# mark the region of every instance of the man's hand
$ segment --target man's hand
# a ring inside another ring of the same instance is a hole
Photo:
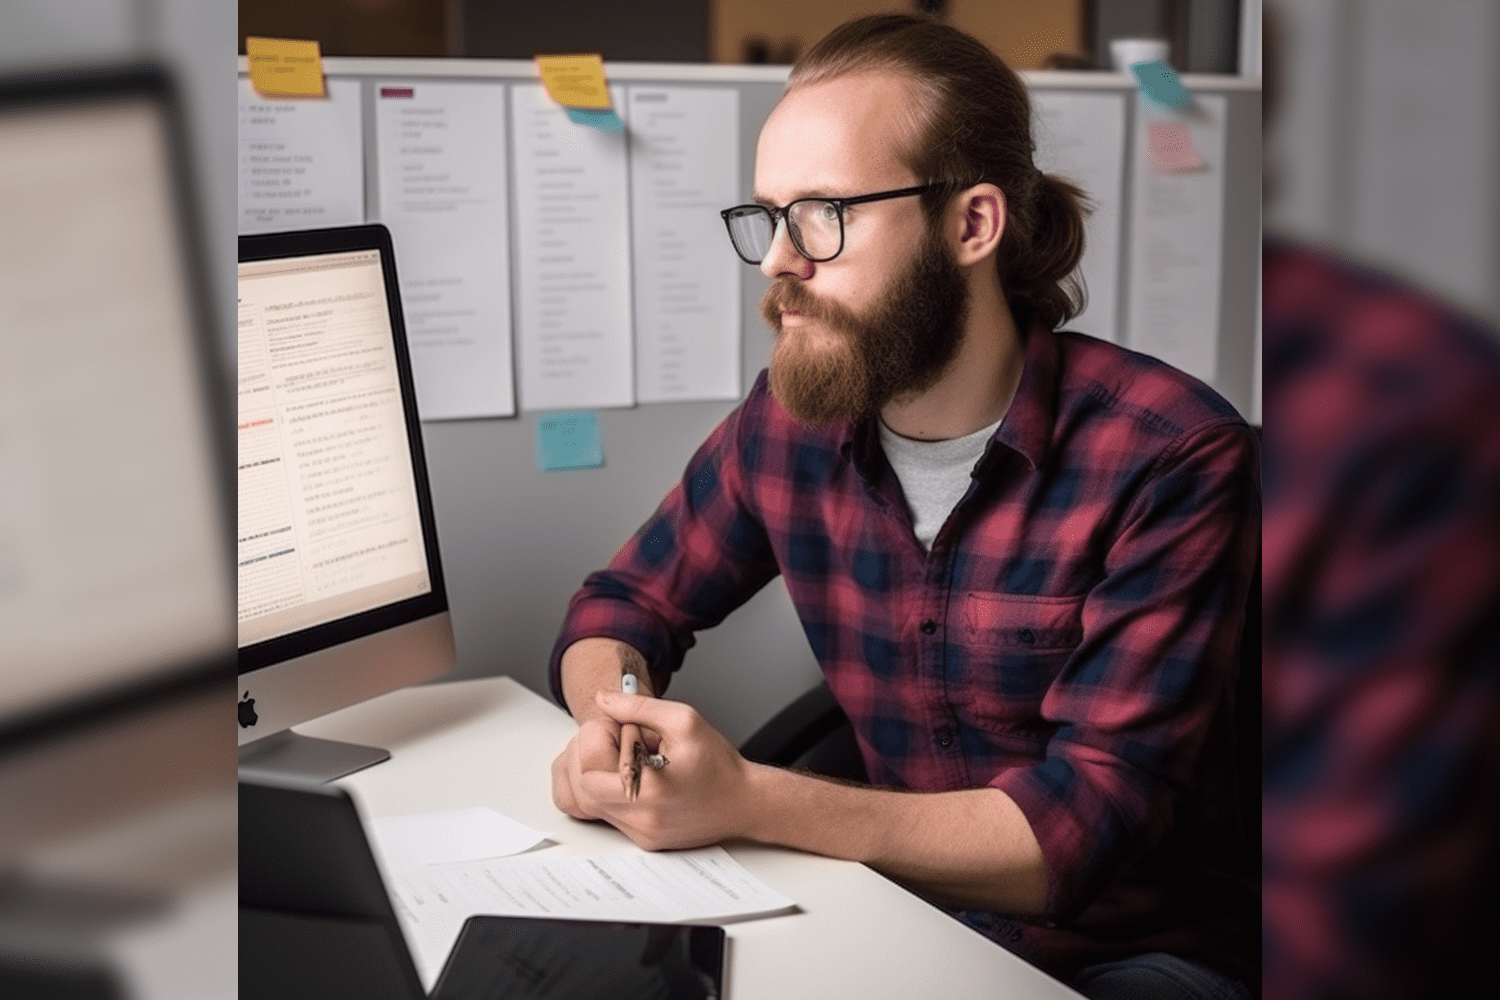
[[[552,766],[552,786],[554,803],[559,810],[577,819],[607,819],[606,815],[588,810],[586,795],[581,797],[580,785],[583,773],[603,768],[618,771],[620,725],[607,718],[596,716],[582,723]]]
[[[581,788],[584,773],[611,769],[623,788],[621,764],[622,735],[631,740],[638,734],[649,753],[657,753],[661,740],[659,735],[648,728],[633,725],[623,726],[598,710],[588,714],[562,752],[552,763],[552,787],[554,804],[561,811],[577,819],[591,820],[612,818],[606,814],[596,811],[590,797]]]
[[[633,675],[642,694],[653,694],[650,675],[643,656],[629,644],[608,638],[590,637],[575,642],[565,652],[560,665],[566,702],[580,729],[553,764],[553,800],[558,809],[578,819],[607,819],[604,815],[588,810],[578,788],[582,773],[609,766],[621,771],[621,725],[603,714],[593,698],[597,691],[618,691],[623,671]],[[657,734],[629,726],[624,735],[632,742],[638,734],[650,752],[654,752],[659,741]]]
[[[584,724],[554,765],[554,800],[562,811],[578,818],[607,820],[646,850],[698,847],[749,833],[752,765],[691,707],[683,703],[600,691],[594,700],[603,716]],[[631,802],[621,784],[618,738],[621,725],[640,725],[653,752],[664,753],[670,762],[661,770],[645,769],[639,798]]]
[[[1025,914],[1041,912],[1048,898],[1047,864],[1025,815],[1010,797],[995,787],[922,794],[833,783],[812,776],[749,762],[690,706],[679,702],[598,690],[590,702],[569,701],[581,721],[579,730],[554,764],[554,800],[560,810],[575,818],[606,820],[647,850],[690,848],[741,838],[862,862],[932,898],[956,905]],[[639,799],[631,801],[621,780],[619,734],[625,724],[640,725],[648,745],[670,759],[665,768],[643,772]]]

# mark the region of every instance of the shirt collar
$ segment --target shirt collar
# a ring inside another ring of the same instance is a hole
[[[1045,462],[1055,422],[1060,375],[1060,354],[1056,332],[1036,324],[1022,334],[1025,351],[1023,371],[1014,397],[995,439],[1021,454],[1035,471]]]

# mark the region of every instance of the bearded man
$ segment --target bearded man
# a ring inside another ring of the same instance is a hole
[[[896,879],[1090,996],[1245,997],[1256,984],[1255,902],[1222,875],[1236,842],[1230,701],[1244,606],[1258,544],[1259,490],[1255,437],[1234,409],[1203,384],[1154,360],[1058,327],[1079,310],[1071,277],[1083,249],[1081,191],[1033,166],[1028,97],[1019,79],[975,39],[927,18],[887,15],[846,23],[800,60],[758,140],[754,203],[723,212],[736,251],[774,280],[761,309],[777,336],[771,364],[746,399],[711,435],[653,517],[574,597],[552,657],[552,686],[580,728],[553,768],[554,801],[571,816],[609,821],[646,849],[688,848],[737,837],[861,861]],[[687,704],[658,699],[697,630],[714,626],[779,572],[832,691],[850,718],[871,782],[863,787],[749,762]],[[671,765],[641,773],[637,796],[621,785],[622,748],[641,738]],[[622,669],[640,677],[641,694],[620,694]]]

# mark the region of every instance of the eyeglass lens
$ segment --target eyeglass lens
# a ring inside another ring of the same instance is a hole
[[[774,234],[774,230],[770,214],[764,208],[749,206],[730,210],[726,215],[729,231],[737,253],[749,263],[760,263],[768,253]]]
[[[801,254],[814,261],[826,261],[840,253],[843,238],[841,217],[836,203],[817,199],[804,199],[792,203],[787,209],[788,226],[794,243]],[[764,208],[747,206],[729,214],[729,230],[737,251],[747,260],[757,264],[765,259],[774,238],[775,228],[771,213]]]

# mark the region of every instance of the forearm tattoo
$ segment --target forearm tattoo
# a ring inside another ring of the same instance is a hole
[[[645,693],[651,692],[651,681],[645,660],[635,648],[623,642],[617,642],[617,652],[619,657],[622,674],[629,674],[634,675]]]

